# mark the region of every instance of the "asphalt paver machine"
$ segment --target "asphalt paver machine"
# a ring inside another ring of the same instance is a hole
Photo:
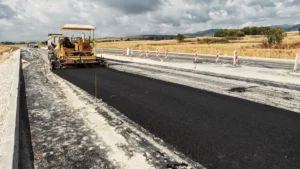
[[[60,34],[48,34],[48,57],[50,61],[50,65],[53,70],[58,68],[62,69],[68,67],[78,67],[81,65],[85,66],[90,65],[98,65],[108,67],[107,61],[102,57],[97,57],[96,44],[94,38],[94,33],[95,29],[93,26],[89,25],[65,24],[61,29]],[[81,36],[76,37],[72,36],[68,36],[64,35],[65,31],[69,31],[76,32],[81,31]],[[87,37],[82,31],[87,31],[90,33]]]

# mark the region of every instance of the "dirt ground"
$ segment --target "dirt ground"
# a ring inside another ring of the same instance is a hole
[[[3,53],[8,52],[12,49],[14,49],[11,51],[14,51],[19,48],[15,47],[3,46],[0,46],[0,63],[1,63],[8,59],[10,57],[8,56],[4,56]]]
[[[8,51],[10,48],[6,46],[0,46],[0,55],[4,54],[2,53]]]

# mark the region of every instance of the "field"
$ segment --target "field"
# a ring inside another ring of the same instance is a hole
[[[10,47],[4,46],[0,46],[0,55],[4,54],[2,53],[7,51],[11,48]]]
[[[10,57],[8,56],[4,56],[3,53],[6,52],[10,52],[11,49],[14,49],[11,51],[14,51],[20,48],[13,46],[0,46],[0,63],[1,63],[8,59]]]
[[[270,47],[266,47],[263,45],[264,37],[256,35],[254,36],[246,36],[239,39],[232,40],[228,40],[220,38],[210,37],[202,37],[185,39],[185,41],[179,44],[176,40],[144,41],[130,41],[108,42],[98,42],[96,47],[101,48],[115,49],[132,48],[138,51],[141,47],[145,51],[148,47],[148,50],[155,51],[157,47],[161,53],[167,49],[169,52],[194,53],[196,49],[199,54],[216,54],[216,50],[220,50],[220,55],[232,55],[234,50],[238,51],[240,56],[260,57],[267,58],[273,58],[294,59],[296,54],[296,53],[300,52],[300,36],[298,32],[288,32],[286,37],[281,45],[277,45]]]
[[[11,48],[6,46],[0,46],[0,63],[4,62],[7,58],[4,56],[3,55],[4,52],[8,52]]]

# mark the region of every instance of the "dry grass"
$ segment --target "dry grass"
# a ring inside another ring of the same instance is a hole
[[[10,47],[4,46],[0,46],[0,55],[2,55],[2,54],[10,49]]]
[[[4,62],[7,58],[8,57],[3,56],[3,53],[8,51],[12,48],[5,46],[0,46],[0,63]]]
[[[11,50],[12,47],[14,52],[16,50],[19,48],[15,47],[3,46],[0,46],[0,63],[2,63],[10,57],[5,57],[3,54],[3,53],[8,52]]]
[[[289,32],[287,36],[281,45],[274,46],[270,48],[263,47],[264,36],[246,36],[242,38],[235,40],[230,40],[226,43],[223,41],[217,40],[221,38],[209,37],[204,37],[194,38],[187,38],[184,43],[178,44],[176,40],[149,41],[131,41],[109,42],[100,42],[96,44],[98,48],[120,49],[127,48],[132,48],[138,51],[141,47],[144,50],[148,49],[154,52],[158,47],[161,53],[167,49],[169,52],[194,53],[196,49],[199,54],[216,54],[216,50],[219,50],[221,55],[232,55],[234,50],[238,51],[240,56],[262,57],[267,58],[275,58],[294,59],[297,52],[300,52],[300,36],[298,32]]]

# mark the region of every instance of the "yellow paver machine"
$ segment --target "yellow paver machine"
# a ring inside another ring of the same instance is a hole
[[[95,29],[93,26],[89,25],[65,24],[61,29],[60,34],[48,34],[48,57],[50,61],[52,69],[61,68],[59,69],[65,68],[69,66],[73,67],[77,67],[80,65],[86,66],[87,65],[98,65],[108,67],[107,61],[102,57],[97,57],[96,46],[94,39],[94,33]],[[64,35],[65,31],[69,31],[73,33],[77,31],[82,31],[81,36],[77,37],[73,36],[68,36]],[[88,31],[89,33],[88,37],[86,37],[85,32]],[[92,35],[92,40],[91,38]]]

